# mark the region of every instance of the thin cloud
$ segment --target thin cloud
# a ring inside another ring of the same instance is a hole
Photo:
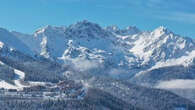
[[[194,0],[184,0],[186,1],[178,0],[146,0],[148,1],[144,0],[138,0],[142,6],[146,6],[146,7],[154,9],[155,7],[155,9],[170,10],[186,10],[190,11],[188,10],[194,10],[195,12],[194,8],[195,2]]]
[[[168,20],[182,22],[193,24],[195,24],[195,13],[180,12],[169,12],[171,13],[167,12],[169,14],[165,15],[157,15],[156,17],[160,19]]]
[[[186,1],[178,0],[138,0],[134,1],[130,0],[122,0],[119,2],[116,1],[118,0],[105,0],[104,2],[95,0],[55,0],[58,2],[72,3],[89,2],[94,2],[94,6],[98,8],[110,9],[114,11],[116,13],[117,9],[118,10],[124,9],[128,7],[132,7],[132,11],[134,9],[136,9],[136,14],[139,16],[147,16],[153,18],[161,19],[166,20],[181,22],[193,24],[195,24],[195,10],[194,8],[195,4],[195,0],[184,0]],[[52,2],[52,0],[41,0],[45,2],[49,1]],[[109,5],[112,1],[113,5]],[[144,13],[141,12],[145,11],[144,12]]]
[[[159,88],[168,89],[194,89],[195,87],[195,80],[189,80],[181,79],[177,79],[175,80],[166,81],[162,81],[155,87]]]
[[[128,3],[134,7],[138,7],[142,10],[140,11],[144,11],[145,16],[148,16],[154,18],[166,20],[181,22],[193,24],[195,24],[195,11],[194,7],[195,5],[195,1],[193,0],[187,0],[183,1],[179,0],[138,0],[134,1],[128,1],[130,2]],[[139,15],[142,16],[143,13]],[[137,13],[139,14],[139,12]]]

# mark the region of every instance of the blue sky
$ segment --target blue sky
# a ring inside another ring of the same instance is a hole
[[[36,29],[41,27],[45,25],[54,25],[56,26],[67,25],[86,19],[90,21],[98,23],[102,26],[113,25],[117,25],[122,28],[123,28],[129,25],[136,26],[142,30],[152,30],[157,27],[162,25],[170,29],[174,32],[181,35],[195,38],[195,0],[0,0],[0,26],[8,29],[26,33],[33,33]]]

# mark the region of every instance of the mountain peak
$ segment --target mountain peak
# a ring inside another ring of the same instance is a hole
[[[95,24],[87,20],[82,20],[84,21],[80,21],[76,23],[88,24]]]
[[[135,29],[140,30],[135,26],[127,26],[126,29],[127,30]]]
[[[51,27],[53,26],[49,25],[44,26],[46,27],[40,28],[36,31],[35,30],[35,34],[39,34],[45,32],[47,30],[49,30],[53,28]]]
[[[70,27],[74,28],[72,27],[77,28],[99,28],[100,29],[101,28],[98,24],[90,22],[86,20],[82,20],[84,21],[80,21],[75,24],[70,26]]]
[[[116,31],[120,30],[118,26],[114,25],[110,26],[108,26],[107,25],[106,30],[111,31]]]
[[[139,33],[140,31],[137,27],[133,26],[129,26],[124,29],[121,29],[114,25],[112,26],[110,26],[106,27],[106,30],[112,32],[113,32],[120,35],[131,35]]]
[[[141,32],[136,26],[129,26],[127,27],[126,28],[127,32],[128,30],[128,34],[131,33],[129,34],[133,34]]]
[[[75,36],[84,38],[82,37],[102,37],[109,36],[107,31],[106,31],[102,28],[98,24],[90,22],[86,20],[78,22],[75,24],[71,25],[67,28],[65,33],[70,36]]]
[[[172,32],[171,31],[165,27],[163,26],[161,26],[157,28],[151,33],[155,34],[155,36],[160,36],[164,34],[168,34]]]
[[[35,32],[35,36],[39,35],[37,34],[48,33],[64,33],[66,29],[66,27],[64,26],[58,27],[50,25],[48,25],[44,27],[39,29]]]
[[[164,26],[160,26],[156,29],[166,30],[167,28]]]
[[[1,28],[0,26],[0,31],[1,35],[2,33],[7,34],[5,33],[10,33],[10,30],[8,30],[4,28]]]
[[[169,29],[164,26],[159,26],[159,27],[154,30],[154,31],[165,32],[169,32]]]

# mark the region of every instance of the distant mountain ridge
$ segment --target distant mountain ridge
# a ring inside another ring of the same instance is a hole
[[[66,27],[61,27],[47,26],[36,31],[33,35],[29,35],[17,32],[10,32],[4,29],[1,29],[0,34],[3,37],[0,37],[1,47],[6,46],[11,49],[14,49],[26,55],[36,59],[36,55],[59,63],[64,65],[71,66],[76,70],[83,72],[87,72],[92,73],[97,75],[101,74],[119,79],[136,79],[139,77],[143,78],[144,73],[149,74],[151,70],[172,66],[181,66],[188,67],[194,65],[195,51],[195,43],[193,39],[179,36],[162,26],[152,31],[141,31],[136,27],[132,27],[130,26],[125,29],[120,29],[116,26],[111,26],[104,28],[95,23],[84,20],[71,25]],[[175,79],[170,76],[168,79]]]

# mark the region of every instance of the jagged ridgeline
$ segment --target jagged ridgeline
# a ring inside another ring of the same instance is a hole
[[[182,37],[176,34],[162,26],[152,31],[142,31],[135,27],[130,26],[125,29],[120,29],[115,26],[111,26],[104,28],[95,23],[94,23],[85,20],[71,25],[62,27],[48,26],[37,30],[34,34],[30,35],[17,32],[10,32],[4,29],[0,29],[0,33],[2,37],[0,39],[1,43],[1,47],[4,48],[7,46],[8,50],[12,50],[17,51],[23,54],[36,60],[41,57],[51,61],[60,63],[62,65],[71,66],[73,69],[84,72],[88,72],[96,74],[101,74],[117,78],[126,79],[130,79],[136,76],[136,79],[139,75],[141,77],[140,73],[144,71],[148,71],[159,68],[170,66],[184,66],[186,67],[193,64],[193,60],[195,56],[195,44],[194,40],[190,38]]]
[[[11,109],[20,110],[24,109],[35,110],[60,110],[66,108],[71,110],[74,109],[99,110],[103,109],[120,110],[164,110],[185,109],[194,110],[194,98],[179,93],[181,87],[188,93],[193,93],[187,89],[193,90],[195,82],[195,59],[195,43],[194,39],[180,36],[162,26],[152,31],[142,31],[134,26],[130,26],[122,30],[116,26],[109,26],[104,28],[97,24],[85,20],[68,26],[57,27],[55,26],[48,26],[39,29],[32,34],[25,34],[18,32],[12,32],[0,27],[0,106],[5,107],[1,109]],[[171,92],[166,88],[173,89]]]

